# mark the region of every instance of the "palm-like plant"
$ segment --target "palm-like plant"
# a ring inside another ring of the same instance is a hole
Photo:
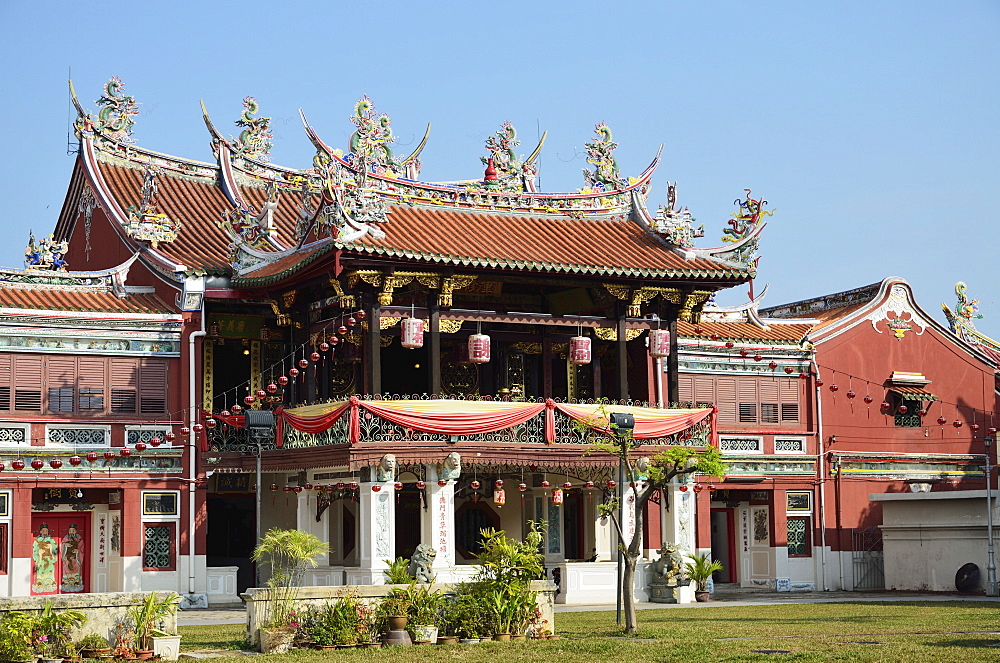
[[[129,610],[128,614],[135,626],[136,641],[140,647],[147,648],[151,647],[150,639],[154,634],[165,635],[168,634],[161,629],[163,620],[167,617],[176,613],[179,596],[175,593],[171,592],[161,600],[157,599],[156,592],[151,592]]]
[[[270,596],[263,620],[263,626],[273,628],[287,626],[292,622],[292,607],[295,594],[307,566],[316,567],[320,557],[328,552],[328,545],[313,535],[296,529],[271,528],[263,537],[250,558],[255,562],[271,565],[271,575],[267,582]]]
[[[720,560],[710,560],[708,553],[704,553],[697,555],[690,555],[688,556],[691,561],[685,563],[685,573],[696,583],[697,591],[706,591],[708,579],[717,571],[722,570],[723,566]]]

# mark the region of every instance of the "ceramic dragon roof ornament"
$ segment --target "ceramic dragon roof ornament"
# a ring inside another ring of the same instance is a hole
[[[383,197],[376,192],[367,188],[368,170],[364,169],[354,172],[353,182],[342,177],[342,172],[336,161],[320,150],[313,160],[323,179],[322,189],[319,204],[315,206],[304,188],[297,230],[300,247],[312,236],[317,239],[328,236],[340,243],[347,243],[368,235],[376,239],[385,238],[385,233],[377,225],[388,221],[388,208]]]
[[[595,127],[596,139],[585,144],[587,162],[595,166],[594,172],[587,169],[583,170],[586,187],[597,191],[616,190],[628,182],[620,177],[618,164],[612,152],[619,146],[612,139],[612,134],[610,129],[603,121]]]
[[[357,128],[351,136],[349,142],[349,154],[344,156],[344,161],[350,164],[357,170],[393,177],[404,172],[404,166],[396,159],[390,146],[395,140],[391,127],[391,120],[387,114],[378,115],[369,97],[363,96],[355,106],[354,113],[350,118]]]
[[[270,132],[270,117],[253,117],[259,112],[259,106],[255,98],[247,95],[243,100],[244,109],[239,120],[235,122],[236,126],[243,128],[238,137],[232,141],[232,148],[235,155],[243,155],[259,161],[267,162],[272,145],[271,140],[273,136]]]
[[[125,85],[118,76],[113,76],[103,88],[103,95],[95,102],[100,108],[96,119],[84,109],[77,98],[71,81],[69,82],[72,101],[78,112],[78,118],[74,125],[78,137],[95,135],[108,140],[128,144],[133,143],[132,128],[135,123],[132,117],[138,114],[138,104],[133,96],[124,94]]]
[[[29,242],[25,250],[25,269],[32,270],[59,271],[64,272],[68,271],[68,263],[62,258],[68,250],[68,241],[55,241],[52,235],[37,242],[33,232],[29,231]]]
[[[659,207],[655,217],[653,227],[656,232],[662,233],[668,241],[677,246],[684,247],[693,247],[693,239],[704,237],[704,224],[695,230],[693,224],[696,220],[691,214],[686,206],[682,209],[677,206],[677,182],[668,183],[667,192],[667,205]]]
[[[731,219],[727,222],[728,228],[724,229],[722,238],[723,242],[738,244],[751,237],[754,233],[764,222],[764,217],[774,215],[774,210],[765,211],[763,207],[768,204],[766,200],[751,198],[751,189],[745,189],[745,200],[735,199],[734,203],[738,209],[731,215]],[[743,243],[732,258],[752,268],[756,267],[757,259],[756,254],[759,242],[758,237],[754,237],[751,241]]]
[[[950,309],[947,304],[941,304],[952,332],[962,337],[962,331],[977,332],[973,319],[982,319],[983,315],[979,313],[979,300],[970,300],[967,295],[967,285],[963,282],[956,282],[955,287],[955,292],[958,300],[954,310]]]
[[[269,247],[268,237],[273,237],[278,233],[273,219],[273,215],[278,206],[278,192],[277,187],[273,181],[267,184],[267,196],[259,212],[254,205],[244,202],[241,198],[236,208],[221,213],[220,227],[228,232],[236,239],[254,248],[265,249]]]

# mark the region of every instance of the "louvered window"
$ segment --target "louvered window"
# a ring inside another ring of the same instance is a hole
[[[42,378],[42,364],[41,357],[14,357],[14,406],[17,411],[31,411],[38,412],[42,410],[42,391],[40,385]]]
[[[779,417],[778,413],[779,409],[777,403],[761,403],[760,407],[761,419],[761,423],[779,423]]]
[[[48,390],[48,410],[51,412],[67,412],[72,413],[74,410],[74,388],[60,388],[50,387]]]
[[[79,410],[84,411],[104,410],[104,397],[106,382],[107,360],[102,358],[79,357],[77,370],[79,397]]]
[[[11,410],[11,388],[12,366],[12,357],[9,355],[0,355],[0,410],[7,411]]]
[[[144,360],[140,366],[140,413],[145,414],[160,414],[166,412],[167,373],[165,362],[156,360]]]
[[[104,393],[103,389],[91,389],[81,388],[79,391],[79,407],[81,411],[98,410],[104,410]]]
[[[757,423],[757,403],[739,403],[739,423]]]
[[[781,403],[781,422],[799,422],[799,407],[798,403]]]

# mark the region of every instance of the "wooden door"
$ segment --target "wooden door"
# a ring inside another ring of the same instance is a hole
[[[33,537],[32,558],[31,593],[37,595],[68,593],[83,593],[89,591],[89,560],[86,554],[89,543],[89,515],[79,514],[37,514],[32,516],[32,533]]]

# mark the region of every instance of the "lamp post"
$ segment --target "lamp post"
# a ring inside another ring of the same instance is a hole
[[[991,476],[992,470],[990,462],[990,449],[995,439],[988,434],[984,439],[984,443],[986,454],[986,464],[985,468],[986,484],[987,519],[987,533],[988,537],[987,548],[988,558],[986,592],[987,596],[995,597],[999,595],[997,581],[994,545],[993,540],[992,500],[991,493]]]
[[[617,569],[617,581],[618,589],[616,599],[616,624],[622,624],[623,592],[626,591],[622,586],[624,555],[623,548],[625,544],[623,537],[625,522],[625,465],[620,455],[618,471],[618,487],[620,492],[619,511],[619,527]],[[611,412],[609,416],[609,425],[614,435],[624,440],[631,434],[635,425],[634,415],[627,413],[617,413]],[[628,449],[624,445],[626,444],[623,440],[623,453],[628,453]],[[631,586],[628,591],[632,591]]]

